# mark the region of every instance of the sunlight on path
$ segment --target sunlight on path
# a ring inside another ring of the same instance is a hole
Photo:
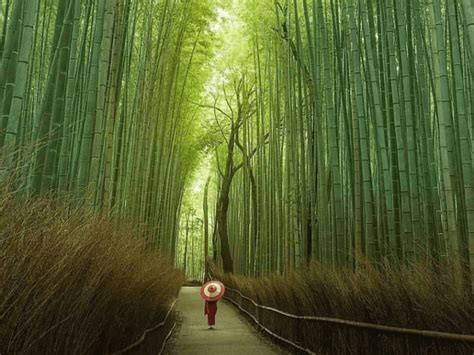
[[[218,310],[216,318],[216,328],[208,331],[206,319],[203,313],[203,301],[200,299],[198,287],[182,287],[177,305],[177,309],[182,322],[171,341],[165,354],[243,354],[247,355],[252,354],[266,355],[267,354],[287,354],[265,339],[261,337],[242,317],[236,309],[225,301],[220,301],[218,305]]]

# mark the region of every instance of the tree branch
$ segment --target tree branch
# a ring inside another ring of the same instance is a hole
[[[232,117],[227,113],[223,110],[215,105],[209,105],[192,102],[191,103],[193,104],[203,108],[207,108],[216,110],[228,118],[232,120]]]
[[[221,177],[224,177],[224,175],[221,169],[220,164],[217,148],[215,150],[216,157],[217,167],[219,173]]]
[[[258,151],[261,148],[269,142],[269,132],[267,132],[264,136],[264,142],[258,146],[253,149],[250,154],[246,154],[245,150],[238,137],[238,135],[236,135],[236,141],[235,139],[236,144],[246,158],[243,160],[248,159],[249,162]],[[244,161],[242,161],[232,169],[232,175],[234,175],[237,171],[243,167],[244,163]]]
[[[223,89],[224,97],[225,100],[227,105],[229,108],[231,112],[232,120],[233,122],[234,112],[232,106],[228,98],[227,91],[226,91],[224,83],[222,85]]]

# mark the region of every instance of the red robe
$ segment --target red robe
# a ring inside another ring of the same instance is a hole
[[[204,314],[208,316],[208,325],[211,326],[215,325],[215,317],[217,310],[217,301],[206,301],[205,303],[204,310]]]

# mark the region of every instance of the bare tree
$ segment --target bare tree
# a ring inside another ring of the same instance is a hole
[[[233,179],[235,175],[243,166],[247,166],[249,173],[253,176],[250,161],[260,147],[256,147],[249,151],[243,146],[239,140],[239,131],[247,120],[251,118],[256,112],[255,95],[255,90],[253,86],[249,86],[243,74],[239,79],[234,81],[232,85],[232,98],[223,87],[224,98],[226,109],[218,108],[218,98],[216,97],[212,106],[206,105],[200,105],[212,109],[217,124],[226,144],[226,158],[222,165],[216,153],[218,173],[221,176],[217,203],[216,222],[217,233],[221,242],[221,255],[223,262],[223,267],[225,272],[233,272],[233,260],[229,240],[227,216],[229,207],[230,192]],[[240,150],[242,157],[239,162],[235,163],[236,147]],[[256,186],[255,179],[253,179],[252,186],[252,191],[256,194]],[[221,121],[223,117],[228,123],[228,127],[223,125]],[[252,207],[256,210],[256,195]],[[268,138],[267,133],[262,141],[266,142]],[[254,228],[254,235],[256,228]]]

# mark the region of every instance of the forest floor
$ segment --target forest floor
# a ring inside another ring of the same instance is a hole
[[[216,319],[216,325],[214,330],[207,329],[207,319],[204,315],[203,310],[204,306],[199,294],[199,287],[182,287],[177,304],[179,324],[165,351],[165,354],[244,354],[248,355],[253,354],[265,355],[270,354],[289,354],[258,333],[255,329],[239,312],[235,307],[226,301],[219,301]]]

